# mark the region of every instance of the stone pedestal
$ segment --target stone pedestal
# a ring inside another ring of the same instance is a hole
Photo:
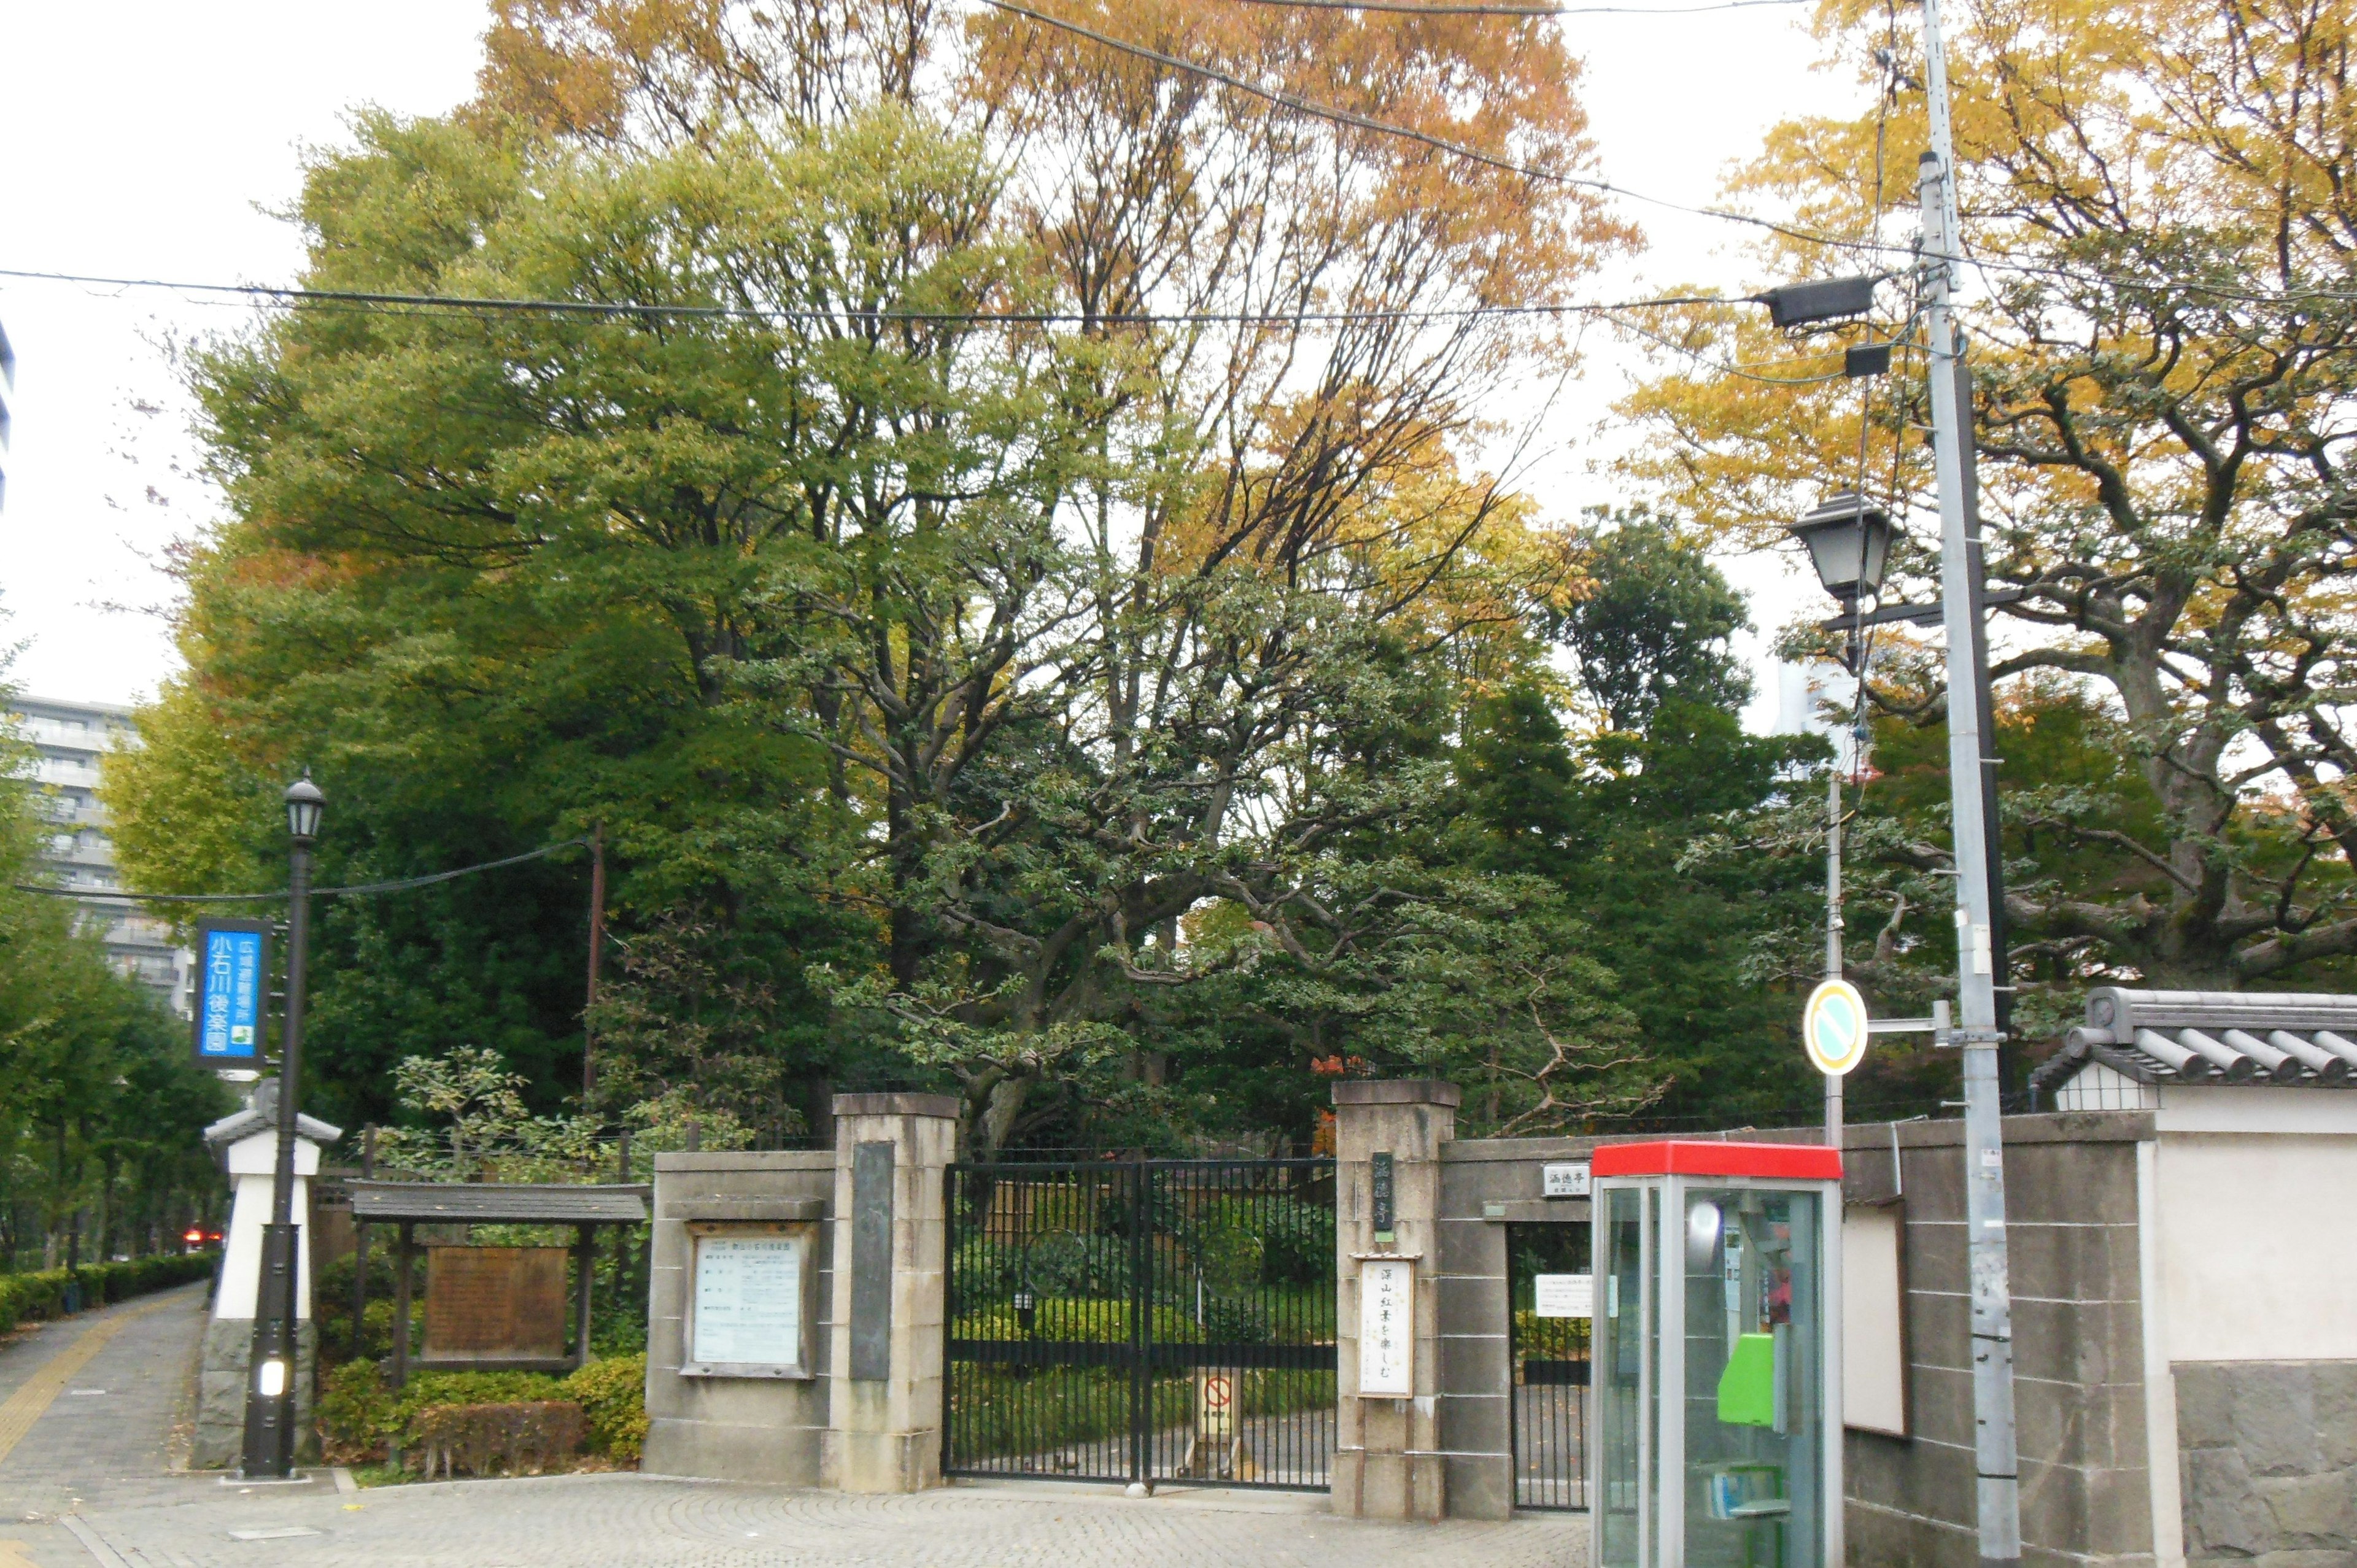
[[[1338,1450],[1333,1463],[1331,1508],[1335,1513],[1363,1518],[1437,1521],[1446,1511],[1445,1473],[1436,1398],[1438,1386],[1437,1273],[1441,1146],[1452,1139],[1460,1090],[1445,1081],[1341,1081],[1332,1090],[1337,1117]],[[1401,1397],[1361,1396],[1361,1271],[1369,1258],[1405,1259],[1413,1269],[1410,1368],[1412,1392]],[[1387,1190],[1388,1215],[1379,1213],[1378,1180]]]
[[[946,1167],[953,1158],[959,1103],[953,1096],[921,1094],[838,1095],[833,1102],[836,1133],[833,1292],[828,1428],[821,1454],[823,1484],[852,1492],[909,1492],[941,1484],[946,1316]]]
[[[190,1449],[190,1469],[233,1469],[242,1463],[246,1399],[254,1326],[251,1318],[213,1317],[207,1325],[201,1347],[197,1412]],[[317,1351],[317,1326],[308,1320],[299,1322],[295,1381],[296,1417],[296,1456],[299,1463],[317,1458],[317,1444],[312,1421]]]

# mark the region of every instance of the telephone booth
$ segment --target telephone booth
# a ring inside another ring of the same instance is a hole
[[[1827,1304],[1839,1301],[1840,1151],[1818,1145],[1674,1141],[1598,1146],[1593,1155],[1594,1254],[1599,1286],[1592,1339],[1597,1431],[1591,1562],[1598,1568],[1838,1568],[1843,1562],[1839,1338]]]

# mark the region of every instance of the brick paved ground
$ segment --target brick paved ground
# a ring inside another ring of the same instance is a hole
[[[185,1411],[185,1389],[201,1318],[201,1291],[188,1292],[122,1328],[0,1464],[0,1568],[1584,1568],[1585,1516],[1531,1517],[1507,1524],[1372,1525],[1330,1518],[1319,1495],[1167,1488],[1153,1499],[1128,1499],[1116,1489],[1041,1481],[961,1485],[909,1498],[871,1498],[618,1475],[443,1483],[341,1493],[326,1478],[308,1487],[244,1489],[167,1469],[168,1433]],[[94,1314],[0,1353],[0,1400],[70,1344]]]

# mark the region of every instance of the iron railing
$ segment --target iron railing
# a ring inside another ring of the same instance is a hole
[[[1335,1446],[1334,1168],[1331,1160],[1130,1160],[955,1165],[949,1169],[949,1295],[944,1470],[955,1474],[1323,1488]]]

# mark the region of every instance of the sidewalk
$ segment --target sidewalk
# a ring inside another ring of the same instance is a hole
[[[1502,1524],[1383,1525],[1332,1519],[1321,1494],[1167,1487],[1151,1499],[1130,1499],[1116,1487],[1044,1481],[969,1483],[908,1497],[860,1497],[621,1474],[447,1482],[342,1493],[326,1470],[308,1487],[247,1488],[168,1469],[171,1431],[186,1415],[187,1385],[202,1326],[202,1286],[180,1289],[52,1326],[0,1353],[0,1442],[5,1442],[11,1401],[23,1434],[0,1460],[0,1568],[684,1568],[791,1564],[812,1568],[1585,1568],[1587,1519],[1578,1515],[1537,1516]]]
[[[199,1283],[45,1325],[0,1351],[0,1568],[90,1568],[90,1552],[60,1520],[82,1506],[125,1507],[184,1497],[192,1481],[169,1473],[171,1439],[184,1411],[203,1316],[206,1286]]]

